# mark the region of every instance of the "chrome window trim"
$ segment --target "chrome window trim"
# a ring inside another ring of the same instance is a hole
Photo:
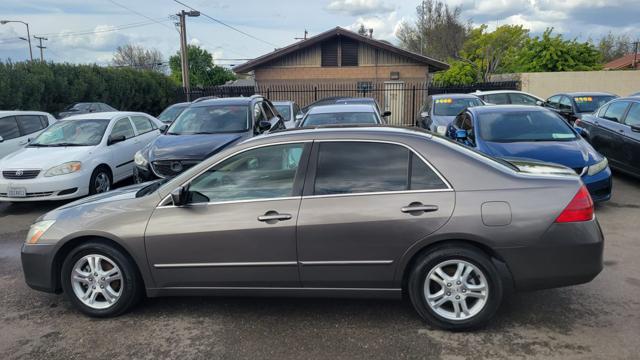
[[[342,288],[320,287],[231,287],[214,287],[171,287],[155,288],[152,290],[275,290],[279,291],[290,290],[301,291],[299,290],[310,291],[373,291],[396,292],[400,292],[402,288],[356,288],[348,287]]]
[[[393,263],[393,260],[357,260],[353,261],[298,261],[302,265],[319,266],[330,265],[389,265]]]
[[[277,262],[222,262],[200,263],[182,263],[160,264],[154,264],[154,267],[159,269],[166,268],[189,268],[212,267],[252,267],[259,266],[257,267],[268,266],[289,266],[298,265],[297,261],[281,261]]]
[[[428,193],[453,192],[453,189],[434,189],[432,190],[415,190],[393,191],[367,192],[357,193],[326,194],[324,195],[311,195],[303,196],[302,199],[327,198],[337,197],[358,196],[384,195],[400,195],[405,194]]]
[[[161,205],[157,206],[158,209],[165,208],[177,208],[175,207],[185,208],[199,206],[219,205],[230,204],[244,203],[259,202],[280,201],[285,200],[300,200],[302,196],[295,196],[293,197],[278,197],[274,198],[252,199],[234,200],[226,201],[222,201],[202,203],[195,203],[181,206],[169,205]],[[170,194],[169,194],[167,198],[170,198]]]

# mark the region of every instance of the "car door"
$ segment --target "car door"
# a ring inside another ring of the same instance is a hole
[[[137,151],[143,148],[157,137],[160,135],[158,129],[148,117],[141,115],[132,115],[130,118],[135,128],[137,135],[135,140]]]
[[[135,153],[138,149],[136,134],[133,126],[129,117],[127,116],[119,119],[114,122],[110,135],[112,137],[124,136],[126,140],[109,145],[108,149],[111,153],[112,163],[112,169],[114,173],[114,183],[128,177],[133,175],[134,157]]]
[[[632,102],[624,121],[625,128],[623,133],[624,137],[624,148],[622,152],[622,157],[620,162],[625,164],[625,169],[634,173],[640,177],[640,103],[636,102]]]
[[[302,183],[311,146],[310,142],[296,142],[263,146],[241,151],[214,165],[187,182],[192,199],[187,205],[175,206],[171,203],[162,203],[153,213],[148,223],[145,238],[148,259],[158,287],[300,287],[297,263],[296,236],[296,225],[301,198]]]
[[[559,114],[565,118],[572,125],[576,118],[575,115],[575,111],[573,105],[573,104],[570,98],[566,96],[561,96],[560,98],[559,105],[558,110],[559,108]]]
[[[21,136],[20,130],[15,116],[8,116],[0,118],[0,158],[1,158],[17,150],[26,145],[26,137]]]
[[[388,288],[392,286],[397,264],[405,252],[411,245],[437,230],[446,222],[452,213],[454,202],[454,193],[444,179],[411,150],[401,144],[371,141],[332,141],[315,141],[310,161],[298,222],[298,255],[302,285],[307,287],[352,288]]]
[[[624,137],[624,131],[627,126],[622,123],[625,114],[629,105],[629,101],[615,101],[609,104],[602,117],[598,117],[595,121],[595,125],[598,129],[592,136],[592,143],[597,150],[607,157],[613,166],[625,168],[624,146],[625,142]]]

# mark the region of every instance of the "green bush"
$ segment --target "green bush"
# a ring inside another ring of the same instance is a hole
[[[167,106],[177,101],[180,88],[170,77],[154,71],[125,68],[102,67],[95,65],[84,65],[32,62],[16,62],[0,62],[0,110],[37,110],[49,112],[53,114],[62,110],[68,105],[75,102],[104,102],[120,110],[139,111],[157,115]]]

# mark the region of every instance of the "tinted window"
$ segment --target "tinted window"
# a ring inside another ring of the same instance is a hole
[[[283,117],[285,121],[289,121],[292,120],[291,112],[290,110],[290,106],[288,105],[274,105],[279,114]]]
[[[149,132],[153,130],[153,127],[150,120],[147,118],[143,116],[132,116],[131,118],[138,133],[139,134],[141,134]]]
[[[572,110],[572,106],[571,101],[568,97],[564,96],[560,98],[559,107],[557,107],[561,110],[565,110],[570,111]]]
[[[443,116],[455,116],[464,110],[469,107],[479,106],[483,105],[482,101],[478,99],[474,98],[453,99],[451,98],[439,98],[434,100],[434,115]]]
[[[226,160],[207,171],[193,180],[190,185],[189,190],[195,193],[192,202],[212,202],[285,197],[292,196],[295,176],[305,144],[286,144],[271,146],[245,151]]]
[[[5,117],[0,119],[0,136],[5,140],[16,138],[20,136],[19,128],[15,117]]]
[[[532,105],[536,105],[537,99],[527,95],[518,93],[512,93],[508,95],[510,96],[511,104]]]
[[[568,123],[554,113],[548,110],[546,111],[532,111],[504,112],[484,113],[478,114],[478,131],[481,138],[487,141],[502,142],[547,141],[573,140],[577,137]]]
[[[159,120],[163,122],[169,123],[174,121],[184,110],[188,105],[184,104],[186,105],[173,105],[165,109],[158,117]]]
[[[265,116],[267,119],[271,119],[275,117],[274,113],[271,107],[267,102],[263,102],[262,105],[264,110]]]
[[[633,103],[625,119],[625,124],[629,125],[630,126],[640,126],[640,104],[638,103]]]
[[[326,125],[349,124],[377,124],[378,122],[376,115],[372,112],[343,112],[339,113],[325,113],[309,114],[304,120],[301,126],[317,126]]]
[[[547,106],[558,109],[559,108],[560,96],[551,96],[547,101]]]
[[[20,115],[16,117],[17,121],[21,130],[21,135],[27,135],[42,130],[44,127],[42,121],[41,116],[37,115]]]
[[[580,113],[590,113],[596,111],[599,107],[603,105],[609,101],[615,98],[615,96],[584,96],[580,97],[573,97],[576,104],[577,110]]]
[[[608,106],[606,105],[604,106],[602,106],[599,110],[597,116],[603,118],[605,113],[608,108]]]
[[[446,185],[441,179],[428,165],[413,153],[411,153],[411,169],[409,190],[416,190],[444,189],[448,187]]]
[[[616,101],[618,102],[611,103],[608,107],[604,114],[603,119],[617,122],[621,122],[622,117],[629,103],[624,101]]]
[[[507,104],[509,103],[509,99],[507,94],[505,93],[500,93],[498,94],[491,94],[485,95],[485,100],[490,103],[498,105]]]
[[[124,118],[116,121],[113,127],[111,132],[111,136],[115,137],[120,136],[124,136],[126,140],[135,136],[134,130],[128,118]]]
[[[213,105],[211,106],[196,106],[188,107],[170,126],[167,133],[180,135],[187,134],[203,134],[243,132],[249,130],[249,117],[248,106],[244,105]]]

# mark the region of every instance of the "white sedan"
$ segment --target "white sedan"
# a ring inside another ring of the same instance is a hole
[[[28,146],[9,155],[0,160],[0,201],[18,202],[23,201],[58,200],[81,197],[90,194],[102,193],[111,189],[112,184],[133,176],[134,154],[159,136],[163,123],[148,114],[133,112],[104,112],[71,116],[55,123],[30,142]]]

